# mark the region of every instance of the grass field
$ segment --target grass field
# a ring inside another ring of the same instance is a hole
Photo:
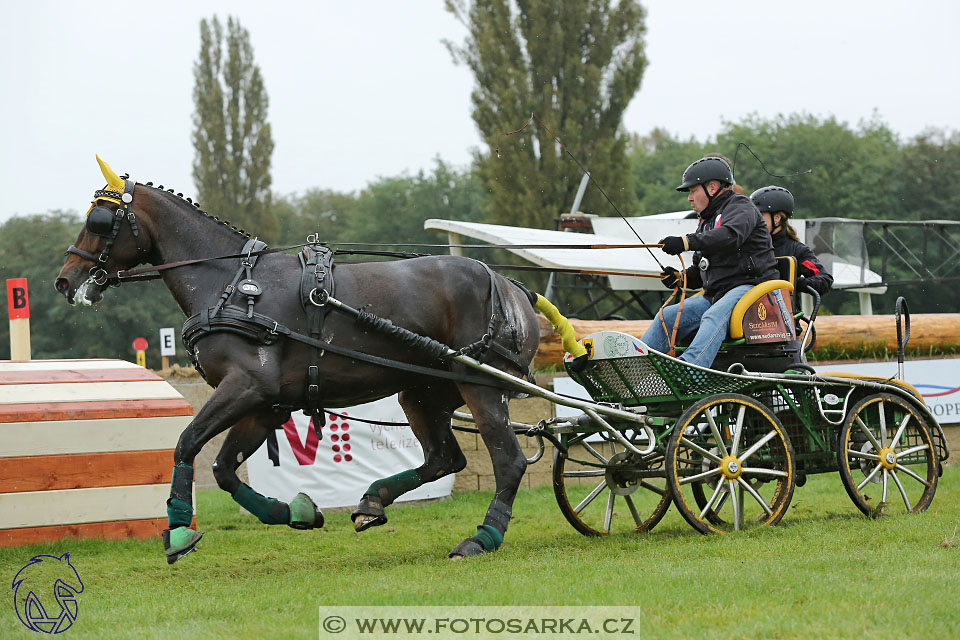
[[[637,637],[784,638],[955,638],[960,636],[960,500],[960,469],[948,467],[928,513],[867,520],[851,505],[836,475],[815,476],[797,490],[788,514],[779,526],[738,535],[705,537],[694,532],[673,509],[653,532],[587,539],[574,531],[560,514],[549,486],[520,493],[504,547],[496,554],[459,562],[448,561],[445,554],[480,523],[491,494],[463,493],[443,502],[392,506],[388,525],[359,534],[353,532],[347,511],[329,512],[324,530],[302,532],[283,527],[268,528],[245,514],[221,491],[203,491],[197,495],[200,530],[207,532],[198,550],[171,567],[165,563],[159,541],[76,541],[0,549],[0,574],[7,584],[31,555],[69,553],[85,585],[76,622],[61,638],[318,638],[318,605],[397,605],[479,605],[622,605],[634,608]],[[37,638],[17,621],[10,592],[0,609],[0,638]]]

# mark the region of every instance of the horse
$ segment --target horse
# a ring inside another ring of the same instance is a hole
[[[212,466],[217,485],[263,523],[309,530],[323,526],[323,514],[302,491],[288,503],[259,493],[241,481],[235,470],[289,417],[292,408],[309,406],[309,390],[320,407],[349,407],[399,393],[399,402],[424,453],[423,465],[371,483],[351,516],[357,532],[388,522],[385,509],[405,492],[465,468],[467,462],[452,431],[451,414],[466,403],[492,460],[496,489],[481,525],[448,553],[454,560],[497,550],[502,544],[526,462],[508,417],[509,390],[470,375],[456,376],[461,364],[440,365],[448,377],[437,377],[424,368],[438,369],[437,358],[406,342],[360,327],[351,317],[330,312],[318,337],[331,350],[318,350],[288,338],[265,343],[229,330],[203,334],[191,354],[214,393],[181,434],[175,449],[170,496],[167,501],[168,527],[162,534],[165,556],[170,565],[194,550],[202,534],[192,529],[194,460],[204,444],[223,431],[230,430]],[[251,235],[205,212],[178,194],[121,177],[97,156],[107,186],[96,192],[86,219],[54,284],[69,304],[99,304],[107,287],[122,282],[123,271],[145,263],[165,268],[160,275],[182,312],[190,318],[207,312],[225,295],[245,312],[244,293],[237,288],[238,260],[200,258],[251,254]],[[479,359],[511,375],[523,376],[539,345],[539,329],[534,307],[537,297],[474,259],[444,255],[391,261],[334,264],[336,299],[458,350],[475,343],[483,336],[507,349],[487,350]],[[301,297],[302,262],[295,254],[261,252],[252,271],[257,287],[256,310],[301,334],[309,332],[307,311]],[[412,365],[413,372],[331,351],[336,346]]]

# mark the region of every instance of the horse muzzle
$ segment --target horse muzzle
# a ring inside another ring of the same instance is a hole
[[[89,276],[78,285],[74,285],[71,279],[61,274],[55,281],[54,286],[59,293],[64,296],[68,303],[75,306],[79,304],[90,306],[98,302],[102,299],[102,293],[106,285],[105,283],[100,283],[91,276]]]

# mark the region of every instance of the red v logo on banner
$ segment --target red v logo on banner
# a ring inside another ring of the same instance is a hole
[[[301,466],[305,466],[314,464],[319,441],[314,428],[313,418],[311,416],[308,427],[305,442],[301,443],[295,424],[292,417],[283,424],[283,429],[292,450],[298,462]]]

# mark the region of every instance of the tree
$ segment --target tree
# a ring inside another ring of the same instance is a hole
[[[194,66],[195,85],[193,95],[195,104],[193,142],[196,153],[193,169],[199,199],[205,210],[232,221],[263,238],[278,239],[280,230],[276,214],[272,209],[270,163],[274,146],[270,125],[267,121],[268,99],[259,67],[255,65],[249,34],[235,18],[228,18],[225,37],[220,23],[215,16],[209,22],[203,18],[200,23],[201,43],[199,57]]]
[[[636,0],[622,0],[612,7],[607,0],[557,0],[553,2],[532,2],[528,0],[471,0],[446,0],[446,7],[469,29],[463,46],[446,43],[455,61],[466,65],[475,75],[476,85],[472,95],[474,120],[492,154],[477,158],[478,172],[489,193],[490,221],[532,227],[553,228],[553,218],[572,204],[582,173],[545,128],[535,123],[514,136],[502,137],[502,133],[518,129],[534,113],[565,144],[623,211],[630,209],[634,201],[625,149],[629,138],[621,129],[622,114],[638,89],[647,63],[644,51],[644,11]],[[596,189],[589,189],[580,209],[587,211],[610,210]]]
[[[432,176],[421,170],[414,177],[405,176],[381,179],[368,185],[358,196],[355,211],[347,218],[346,231],[350,239],[357,242],[410,242],[431,243],[446,242],[446,237],[423,230],[424,220],[435,218],[469,221],[479,221],[481,217],[480,204],[483,199],[483,192],[477,180],[469,172],[459,173],[437,158]],[[411,246],[412,251],[419,250]]]
[[[892,218],[896,216],[897,202],[894,185],[900,154],[900,143],[889,127],[876,119],[861,122],[856,129],[831,117],[821,119],[805,114],[793,114],[769,119],[751,116],[736,124],[727,122],[715,145],[732,160],[737,155],[736,178],[748,195],[755,189],[772,184],[787,187],[796,197],[796,214],[800,217],[838,217],[862,219]],[[787,176],[780,178],[768,175],[745,148],[736,153],[739,142],[746,143],[762,160],[770,173]]]
[[[481,208],[485,195],[479,180],[471,170],[458,171],[437,158],[431,175],[422,170],[417,175],[380,178],[369,184],[359,194],[347,194],[321,189],[311,189],[301,196],[289,196],[278,200],[277,207],[285,238],[301,241],[309,234],[318,233],[322,242],[381,242],[385,243],[408,242],[434,243],[446,240],[423,229],[424,220],[432,218],[478,221],[482,218]]]
[[[960,132],[929,129],[914,138],[903,149],[902,163],[897,172],[895,181],[900,210],[899,219],[912,220],[947,220],[960,221]]]
[[[675,187],[680,184],[683,172],[690,163],[704,155],[710,145],[705,146],[692,138],[687,141],[676,140],[665,131],[657,127],[646,136],[634,138],[631,143],[630,159],[638,204],[637,209],[640,215],[645,215],[689,209],[685,193],[677,192]]]

